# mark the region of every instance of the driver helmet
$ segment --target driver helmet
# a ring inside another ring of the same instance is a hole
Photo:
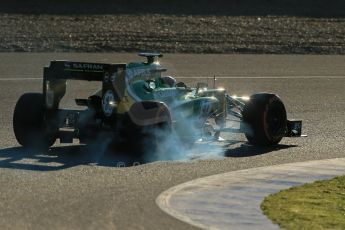
[[[176,79],[170,76],[163,76],[162,78],[161,76],[162,83],[170,87],[175,87],[176,85]]]

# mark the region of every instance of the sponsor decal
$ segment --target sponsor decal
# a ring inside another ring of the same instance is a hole
[[[161,90],[154,92],[154,98],[160,99],[158,98],[174,97],[178,95],[176,94],[178,94],[176,89],[169,89],[165,90]]]
[[[71,63],[66,62],[65,61],[64,66],[66,69],[70,69],[71,67]]]
[[[86,70],[97,71],[103,71],[103,65],[99,64],[87,63],[73,63],[67,62],[63,64],[66,69]]]

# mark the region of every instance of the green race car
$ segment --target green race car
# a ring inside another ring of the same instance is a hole
[[[51,61],[50,66],[44,68],[43,85],[43,93],[27,93],[21,96],[16,105],[13,118],[14,132],[17,140],[22,146],[32,148],[49,148],[59,138],[61,143],[72,143],[74,139],[79,139],[81,143],[88,143],[101,133],[120,145],[128,145],[141,146],[144,140],[162,140],[171,137],[172,132],[182,142],[192,143],[197,140],[219,140],[222,132],[243,132],[252,145],[275,145],[284,137],[294,137],[301,136],[301,130],[302,122],[298,120],[291,121],[287,119],[284,105],[278,96],[268,93],[261,93],[255,94],[248,98],[231,96],[223,89],[209,89],[205,83],[198,83],[196,87],[189,87],[182,82],[177,82],[173,77],[161,75],[166,71],[159,63],[157,59],[163,55],[155,53],[141,53],[140,56],[146,57],[148,61],[123,64],[112,64],[58,61]],[[102,83],[102,88],[87,98],[75,99],[77,105],[84,109],[76,110],[59,108],[60,102],[66,92],[67,80],[75,80],[98,81]],[[227,126],[229,116],[234,116],[241,122],[240,128],[235,130]],[[160,141],[154,143],[159,145]]]

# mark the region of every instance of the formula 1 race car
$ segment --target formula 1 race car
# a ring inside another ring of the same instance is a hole
[[[139,145],[144,138],[169,138],[169,133],[176,133],[182,142],[192,142],[200,139],[211,139],[218,140],[221,132],[234,132],[233,128],[227,126],[227,116],[233,116],[239,119],[241,126],[235,131],[244,133],[249,143],[254,145],[267,146],[274,145],[280,142],[283,137],[296,137],[301,136],[302,120],[288,120],[283,102],[277,95],[269,93],[258,93],[248,97],[241,97],[231,96],[223,89],[209,89],[206,83],[199,83],[194,87],[189,87],[183,82],[177,83],[175,78],[161,75],[166,69],[162,68],[158,61],[162,54],[152,53],[142,53],[138,55],[148,58],[146,62],[139,62],[124,64],[109,64],[62,61],[51,61],[50,66],[44,68],[43,85],[43,93],[26,93],[20,97],[15,107],[13,119],[14,132],[17,140],[22,146],[30,148],[49,148],[59,138],[61,143],[72,143],[74,139],[79,139],[81,143],[87,143],[92,140],[100,133],[104,133],[114,141],[126,145]],[[66,92],[67,80],[75,80],[98,81],[102,83],[102,88],[87,98],[75,99],[76,104],[85,108],[80,110],[64,109],[58,107]]]

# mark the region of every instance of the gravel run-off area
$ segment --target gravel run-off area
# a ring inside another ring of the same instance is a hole
[[[0,13],[0,51],[51,52],[126,52],[149,51],[195,53],[264,53],[283,54],[287,53],[304,54],[345,54],[345,18],[340,17],[336,18],[292,16],[239,16],[215,15],[133,14],[99,14],[89,15],[35,14]]]

